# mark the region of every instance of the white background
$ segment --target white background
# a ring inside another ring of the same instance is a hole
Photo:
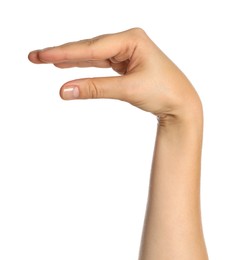
[[[109,69],[79,69],[61,70],[49,65],[36,66],[28,62],[27,57],[29,51],[107,33],[112,33],[135,27],[142,27],[156,43],[186,74],[197,90],[203,102],[205,115],[202,178],[202,210],[204,231],[209,254],[211,260],[249,260],[249,226],[249,180],[248,125],[249,99],[249,39],[248,35],[249,19],[247,1],[191,0],[116,1],[112,0],[70,1],[13,1],[0,2],[1,53],[0,90],[0,260],[7,260],[97,259],[137,259],[145,208],[156,126],[156,119],[151,115],[123,102],[111,100],[92,100],[69,102],[62,101],[58,94],[60,85],[73,78],[114,75]]]

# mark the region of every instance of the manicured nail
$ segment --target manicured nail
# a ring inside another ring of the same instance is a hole
[[[79,96],[79,90],[78,86],[67,86],[66,88],[65,86],[62,92],[62,95],[63,99],[69,100],[73,99],[77,99]]]

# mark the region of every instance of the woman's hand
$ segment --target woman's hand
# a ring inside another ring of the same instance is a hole
[[[184,259],[199,260],[208,259],[202,230],[200,210],[200,170],[202,138],[202,108],[200,100],[192,85],[184,75],[160,50],[141,29],[132,29],[121,33],[100,36],[92,39],[69,43],[56,47],[30,52],[29,59],[35,63],[52,63],[59,68],[82,67],[89,67],[112,68],[121,75],[116,77],[80,79],[71,81],[63,85],[60,92],[63,99],[110,98],[126,101],[144,110],[152,113],[159,117],[159,123],[152,167],[148,203],[140,251],[139,260],[180,260]]]
[[[110,77],[79,79],[68,82],[62,86],[60,94],[63,99],[111,98],[125,101],[139,108],[152,113],[157,116],[163,121],[168,118],[188,118],[194,114],[201,112],[201,104],[199,98],[191,84],[181,71],[170,60],[150,39],[142,29],[136,28],[123,32],[114,34],[104,35],[90,39],[64,44],[60,46],[33,51],[29,55],[29,60],[34,63],[38,64],[45,63],[53,63],[57,68],[88,67],[111,68],[122,76]]]

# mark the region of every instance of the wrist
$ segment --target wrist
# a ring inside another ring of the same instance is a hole
[[[192,148],[199,154],[201,153],[203,134],[203,113],[202,104],[199,98],[194,104],[193,102],[187,107],[182,106],[180,111],[180,108],[177,113],[171,114],[166,114],[158,116],[158,130],[157,134],[159,139],[164,143],[173,147],[177,149],[181,149],[185,150],[184,146],[191,150]]]
[[[158,123],[159,127],[163,129],[180,128],[192,128],[201,131],[203,131],[203,110],[201,102],[200,101],[194,105],[192,102],[191,106],[185,107],[186,108],[183,107],[176,112],[171,114],[169,113],[163,113],[159,115],[157,115]]]

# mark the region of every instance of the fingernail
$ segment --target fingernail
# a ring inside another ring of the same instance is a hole
[[[78,86],[67,86],[66,88],[65,86],[62,92],[62,95],[63,99],[69,100],[76,99],[79,97],[79,90]]]

